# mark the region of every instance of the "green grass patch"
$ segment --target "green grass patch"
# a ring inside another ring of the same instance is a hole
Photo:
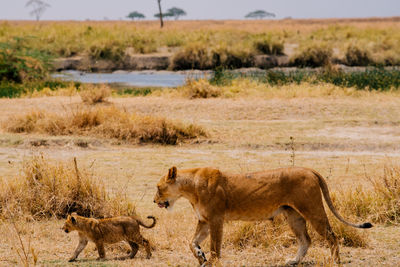
[[[0,82],[0,98],[14,98],[19,97],[25,94],[33,93],[35,91],[39,92],[48,87],[52,91],[54,91],[72,86],[79,90],[83,85],[79,82],[74,82],[64,81],[56,79],[45,79],[47,80],[31,81],[32,82],[19,83],[11,81],[4,81]]]
[[[353,72],[321,70],[317,71],[301,70],[301,69],[289,72],[277,71],[257,72],[246,74],[219,69],[215,70],[212,79],[210,80],[211,84],[222,86],[231,84],[234,79],[245,78],[272,85],[285,85],[293,83],[299,84],[303,82],[314,83],[330,83],[342,87],[353,87],[362,90],[375,90],[382,91],[394,89],[398,89],[400,86],[400,70],[396,69],[373,68],[363,71],[351,71]]]

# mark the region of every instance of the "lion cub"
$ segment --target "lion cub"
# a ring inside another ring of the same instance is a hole
[[[67,233],[76,230],[79,234],[79,243],[73,255],[69,261],[75,261],[78,256],[86,246],[89,240],[90,240],[96,244],[99,255],[99,259],[105,259],[104,243],[110,244],[122,241],[127,241],[129,244],[132,250],[129,256],[130,258],[134,258],[139,248],[138,244],[145,246],[148,260],[151,257],[150,244],[140,233],[139,225],[148,228],[154,227],[156,223],[156,219],[152,216],[148,216],[147,218],[152,219],[153,223],[149,226],[145,224],[136,216],[123,216],[104,219],[96,219],[79,216],[75,213],[70,214],[68,216],[62,229]]]

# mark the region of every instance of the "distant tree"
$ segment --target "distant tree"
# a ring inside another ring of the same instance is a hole
[[[245,18],[249,18],[262,19],[268,17],[273,17],[277,16],[273,13],[268,12],[263,10],[258,10],[251,12],[246,15]]]
[[[158,16],[160,20],[160,26],[162,29],[164,24],[163,21],[163,15],[161,7],[161,0],[157,0],[158,4],[159,10]]]
[[[172,13],[168,12],[167,13],[163,13],[162,15],[163,19],[167,19],[174,16]],[[153,17],[160,18],[160,13],[157,13],[153,15],[155,16]]]
[[[29,0],[26,5],[26,7],[31,7],[33,8],[31,12],[30,11],[30,15],[35,17],[38,22],[43,14],[44,14],[45,10],[51,6],[45,2],[41,0]]]
[[[127,17],[128,18],[133,19],[131,20],[140,19],[144,19],[145,17],[146,16],[141,13],[136,11],[132,11],[134,12],[129,13]]]
[[[187,15],[185,11],[182,9],[175,7],[173,7],[169,9],[168,8],[167,13],[173,14],[171,15],[176,19],[174,20],[178,20],[180,16],[185,16]]]

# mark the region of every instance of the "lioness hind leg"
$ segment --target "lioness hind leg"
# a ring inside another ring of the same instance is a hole
[[[139,248],[138,244],[132,241],[128,241],[129,244],[131,248],[131,253],[129,255],[130,258],[133,259],[137,253]]]
[[[294,265],[300,263],[303,258],[306,254],[311,243],[311,240],[307,232],[306,223],[305,219],[296,211],[292,208],[286,205],[283,209],[284,214],[288,221],[289,225],[291,229],[295,235],[299,244],[299,246],[296,257],[287,261],[286,264],[290,265]]]
[[[303,210],[305,211],[299,210],[302,214],[310,223],[319,235],[326,239],[329,245],[331,251],[331,255],[335,261],[335,262],[340,263],[339,248],[337,239],[329,223],[327,216],[323,207],[322,200],[320,205],[314,202],[314,208],[311,210]]]

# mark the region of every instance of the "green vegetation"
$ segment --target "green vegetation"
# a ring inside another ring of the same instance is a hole
[[[20,83],[29,81],[40,80],[46,78],[50,65],[50,58],[49,54],[40,50],[31,48],[29,44],[31,38],[19,38],[15,37],[9,41],[0,43],[0,82],[5,80]]]
[[[220,69],[216,70],[212,79],[210,80],[211,84],[223,86],[231,84],[233,80],[244,78],[271,85],[284,85],[294,83],[299,84],[305,82],[316,84],[319,83],[328,83],[343,87],[353,87],[362,90],[379,90],[381,91],[393,89],[399,89],[400,85],[400,70],[396,69],[372,68],[364,71],[350,72],[330,70],[329,69],[325,70],[311,72],[306,70],[298,70],[289,72],[277,71],[257,72],[259,73],[245,74],[237,73]]]

